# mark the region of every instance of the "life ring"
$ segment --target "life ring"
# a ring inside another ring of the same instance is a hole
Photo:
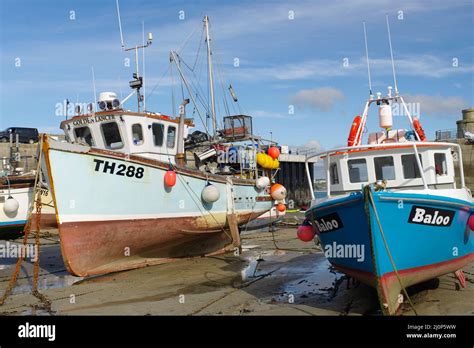
[[[415,131],[418,135],[421,141],[425,141],[426,139],[425,133],[418,119],[418,118],[415,117],[413,120],[413,127]]]
[[[362,119],[361,116],[357,115],[354,119],[351,127],[348,139],[348,146],[352,146],[356,144],[358,139],[356,139],[357,133],[360,127]],[[360,139],[360,135],[359,133],[359,137]]]

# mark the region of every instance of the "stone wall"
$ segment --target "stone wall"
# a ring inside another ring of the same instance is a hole
[[[474,192],[474,145],[467,142],[464,138],[464,131],[474,133],[474,108],[462,110],[462,119],[456,122],[457,126],[457,139],[453,141],[461,146],[462,155],[463,159],[463,165],[466,185],[469,187],[472,192]],[[458,171],[458,163],[460,162],[455,162],[456,171]],[[459,177],[458,182],[459,184]]]
[[[21,158],[20,163],[16,166],[22,168],[26,172],[36,168],[36,158],[38,151],[38,144],[19,144],[19,151]],[[10,145],[7,141],[7,143],[0,143],[0,171],[3,170],[4,163],[8,163],[8,158],[10,158]]]

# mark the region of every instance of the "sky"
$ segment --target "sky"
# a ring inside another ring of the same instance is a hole
[[[385,16],[389,17],[398,89],[408,102],[411,110],[418,115],[429,139],[433,139],[436,130],[455,128],[462,109],[474,107],[474,37],[474,4],[473,0],[433,1],[422,0],[266,1],[187,1],[119,0],[125,47],[142,44],[142,26],[154,36],[153,44],[145,49],[145,93],[147,110],[171,115],[187,94],[179,79],[175,64],[170,70],[169,51],[176,50],[183,59],[182,69],[193,86],[200,85],[201,99],[205,105],[209,99],[204,41],[202,37],[203,15],[209,15],[218,119],[225,115],[224,94],[231,114],[242,113],[253,116],[254,133],[286,145],[328,149],[345,144],[354,115],[361,114],[369,93],[363,27],[366,21],[373,93],[387,93],[387,86],[394,86]],[[92,68],[95,76],[96,92],[113,91],[122,99],[129,94],[128,82],[134,70],[134,54],[122,52],[115,0],[1,0],[0,5],[0,128],[15,126],[35,127],[42,131],[60,133],[59,124],[64,118],[63,101],[67,98],[73,104],[94,102]],[[372,109],[368,125],[369,132],[378,131],[377,109]],[[395,128],[408,128],[406,116],[394,115]],[[189,105],[188,116],[193,116],[198,130],[202,128],[197,112]],[[227,89],[231,83],[239,100],[238,105],[230,100]],[[124,106],[135,111],[136,104],[132,97]],[[141,50],[139,72],[143,72]]]

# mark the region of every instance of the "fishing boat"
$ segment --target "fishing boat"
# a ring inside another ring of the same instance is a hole
[[[0,238],[16,236],[19,232],[23,232],[25,226],[28,220],[31,207],[32,209],[36,174],[35,170],[29,170],[20,166],[20,162],[28,160],[20,155],[18,140],[14,142],[10,138],[10,156],[2,158],[2,169],[0,175]],[[40,220],[40,224],[41,228],[49,229],[56,226],[56,221],[53,207],[51,194],[46,186],[38,183],[37,197],[41,198],[42,206],[42,214]],[[32,210],[32,223],[35,227],[37,218],[36,212]]]
[[[113,272],[166,262],[177,258],[209,255],[231,250],[235,252],[240,249],[239,227],[266,213],[277,203],[284,201],[286,189],[278,184],[271,185],[271,172],[278,167],[277,156],[271,156],[261,151],[263,140],[253,134],[251,115],[229,115],[224,117],[223,128],[219,130],[216,114],[208,17],[204,17],[203,33],[207,49],[208,75],[210,99],[209,111],[212,118],[213,134],[209,132],[204,121],[205,131],[189,131],[195,126],[192,119],[186,118],[186,105],[191,101],[185,98],[180,105],[178,117],[146,111],[144,95],[140,92],[144,80],[137,69],[130,84],[132,94],[120,101],[113,92],[100,93],[97,105],[100,111],[90,106],[87,113],[81,114],[80,108],[77,115],[60,123],[68,142],[58,142],[47,137],[43,138],[43,170],[52,193],[57,218],[63,258],[69,272],[75,275],[84,276]],[[178,71],[194,107],[194,112],[199,112],[196,94],[184,73],[183,61],[177,52],[170,52],[170,62]],[[124,104],[135,93],[137,97],[137,111],[126,110]],[[138,60],[138,49],[143,49],[151,44],[153,35],[149,34],[147,44],[133,47]],[[262,164],[257,165],[257,157]]]
[[[324,163],[327,182],[326,197],[319,199],[313,198],[312,206],[305,213],[307,219],[299,230],[300,238],[308,240],[317,233],[327,259],[336,269],[375,288],[384,314],[395,314],[404,300],[410,300],[406,288],[415,284],[452,272],[456,274],[462,285],[466,282],[461,269],[474,259],[474,206],[471,192],[465,185],[461,150],[459,144],[428,141],[418,118],[411,115],[403,97],[398,91],[394,66],[392,64],[395,90],[390,87],[386,96],[379,92],[373,97],[369,72],[369,82],[370,96],[366,103],[362,116],[356,116],[350,129],[347,146],[316,154],[308,155],[307,159],[316,158]],[[370,107],[378,109],[379,125],[383,131],[368,134],[367,144],[362,144]],[[392,105],[399,102],[405,111],[408,121],[409,129],[393,129]],[[387,17],[387,25],[391,49],[390,31]]]

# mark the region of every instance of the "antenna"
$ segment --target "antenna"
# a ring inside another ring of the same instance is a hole
[[[392,45],[391,38],[390,28],[389,23],[388,14],[386,14],[386,20],[388,35],[390,51],[392,67],[393,77],[394,81],[395,95],[398,96],[398,87],[396,77],[394,62]]]
[[[121,46],[123,50],[125,46],[124,45],[123,35],[121,21],[119,6],[119,2],[120,1],[116,0],[117,13],[118,17],[119,28],[121,41]]]
[[[117,9],[117,13],[119,25],[121,40],[121,47],[124,52],[135,50],[135,62],[136,70],[133,74],[133,80],[129,82],[129,86],[133,89],[137,91],[137,105],[138,111],[139,113],[142,102],[145,109],[144,96],[140,92],[140,90],[143,86],[143,77],[139,75],[139,71],[138,50],[143,49],[151,45],[153,40],[153,36],[152,33],[148,33],[147,40],[145,44],[144,40],[142,45],[136,45],[129,48],[125,48],[121,23],[121,20],[119,6],[119,2],[120,1],[116,0]],[[144,31],[144,23],[142,23],[142,28]],[[143,65],[144,63],[144,52],[143,54]]]
[[[366,55],[367,67],[368,75],[369,91],[371,97],[372,95],[372,86],[371,81],[370,66],[368,50],[368,43],[367,39],[366,24],[364,20],[363,23],[364,33],[365,45]]]
[[[206,33],[207,53],[208,60],[209,82],[210,90],[211,108],[211,112],[213,127],[213,139],[215,140],[217,137],[217,129],[216,112],[215,107],[214,90],[213,71],[212,58],[211,43],[211,39],[209,33],[209,19],[207,15],[203,18]]]
[[[146,88],[145,69],[145,50],[142,50],[142,61],[143,81],[143,108],[145,112],[146,110]],[[142,21],[142,46],[145,47],[145,38],[144,21]]]
[[[94,68],[93,66],[91,67],[92,71],[92,80],[93,84],[94,98],[94,109],[93,107],[94,112],[96,111],[97,99],[96,89],[95,78]]]

